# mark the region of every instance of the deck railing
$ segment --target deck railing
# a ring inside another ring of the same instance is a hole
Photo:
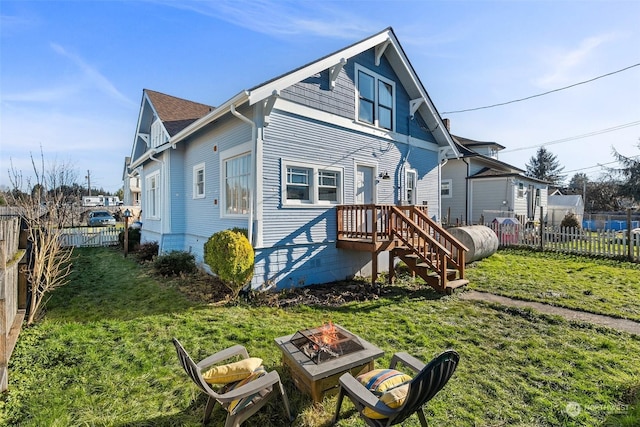
[[[414,246],[422,259],[429,263],[433,263],[438,270],[446,271],[447,266],[454,268],[459,272],[460,278],[464,278],[465,253],[467,248],[433,220],[429,218],[427,206],[414,205],[410,206],[378,205],[369,204],[365,205],[341,205],[337,207],[338,240],[365,240],[375,245],[380,242],[398,239],[407,245]],[[437,259],[427,260],[426,256],[430,253],[435,255]]]

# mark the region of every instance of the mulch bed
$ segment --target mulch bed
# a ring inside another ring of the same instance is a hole
[[[403,281],[402,286],[377,284],[373,286],[363,279],[356,279],[349,281],[341,281],[304,287],[275,291],[240,293],[238,300],[257,306],[288,307],[300,305],[310,305],[332,307],[338,307],[351,302],[360,302],[376,300],[383,296],[391,296],[400,293],[404,295],[415,292],[432,294],[431,288],[417,284],[413,285]],[[191,301],[212,304],[223,304],[232,303],[232,291],[219,279],[203,273],[192,275],[177,278],[170,280],[177,285],[177,289]]]

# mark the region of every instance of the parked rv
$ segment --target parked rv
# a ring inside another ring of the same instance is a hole
[[[99,195],[97,196],[84,196],[82,200],[83,200],[83,206],[87,207],[106,206],[121,206],[123,203],[118,196],[109,196]]]

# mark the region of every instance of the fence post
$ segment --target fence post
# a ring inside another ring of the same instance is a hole
[[[632,228],[631,213],[631,208],[627,208],[627,234],[626,238],[627,246],[627,256],[629,261],[633,261],[632,252],[632,245],[631,236],[632,236],[631,232]]]
[[[545,228],[543,213],[544,213],[543,206],[540,206],[540,222],[539,220],[540,226],[540,251],[544,250],[544,226]]]

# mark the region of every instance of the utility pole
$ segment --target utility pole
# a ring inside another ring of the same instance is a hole
[[[90,175],[90,170],[87,170],[87,174],[86,176],[88,184],[88,196],[91,196],[91,192]]]

